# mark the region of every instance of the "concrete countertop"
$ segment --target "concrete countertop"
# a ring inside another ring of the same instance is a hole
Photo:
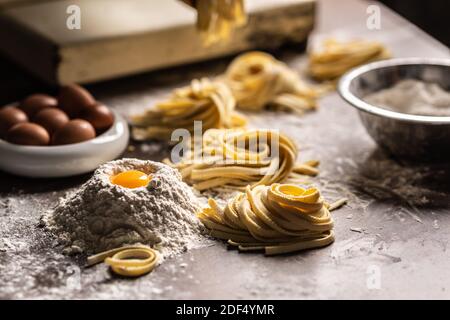
[[[61,255],[53,246],[53,242],[37,227],[41,214],[56,203],[57,199],[87,180],[89,175],[67,179],[35,180],[20,178],[0,173],[0,298],[109,298],[140,299],[231,299],[239,298],[260,299],[420,298],[450,298],[450,264],[447,248],[450,242],[450,167],[446,165],[411,165],[391,159],[378,149],[363,128],[355,111],[340,99],[335,92],[320,100],[320,110],[302,117],[272,112],[250,115],[251,126],[278,128],[293,137],[301,147],[300,160],[319,159],[321,174],[314,180],[329,201],[344,196],[349,198],[349,204],[334,213],[336,240],[330,247],[291,255],[267,258],[260,254],[240,254],[235,251],[228,251],[223,243],[191,251],[165,262],[152,273],[136,280],[116,279],[103,264],[89,269],[83,269],[83,257],[72,258]],[[322,0],[319,4],[319,20],[315,37],[331,33],[382,40],[397,57],[415,56],[450,57],[448,49],[382,6],[382,30],[367,30],[366,23],[368,2],[353,0],[342,1]],[[174,88],[187,83],[191,78],[218,74],[223,71],[229,61],[225,59],[96,85],[90,88],[98,98],[126,116],[153,103]],[[155,143],[135,144],[135,151],[127,152],[124,156],[160,160],[167,153],[167,147]],[[299,70],[304,69],[305,55],[291,50],[283,50],[277,56]]]

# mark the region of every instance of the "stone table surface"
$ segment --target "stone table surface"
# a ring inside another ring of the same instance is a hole
[[[151,274],[135,280],[119,279],[110,274],[104,265],[83,269],[84,257],[69,257],[62,255],[52,239],[44,234],[38,225],[41,214],[56,204],[59,198],[79,187],[90,175],[65,179],[33,180],[0,173],[0,298],[12,299],[23,298],[69,298],[180,299],[262,299],[419,298],[450,298],[450,258],[447,250],[450,243],[450,169],[446,164],[423,165],[405,163],[391,158],[379,150],[363,128],[355,111],[340,99],[335,92],[321,99],[319,110],[303,117],[273,112],[249,115],[252,126],[280,129],[295,139],[301,147],[300,160],[320,159],[321,174],[312,180],[322,189],[326,198],[331,201],[344,196],[349,198],[348,205],[334,213],[336,242],[326,248],[284,256],[267,258],[260,254],[241,254],[227,249],[224,243],[216,242],[209,246],[191,251],[166,261]],[[323,0],[319,2],[318,23],[313,40],[331,34],[382,40],[392,51],[394,56],[449,57],[450,50],[382,6],[382,30],[367,30],[366,23],[368,2],[353,0],[343,1]],[[173,88],[187,83],[190,78],[220,74],[230,60],[224,59],[95,85],[89,88],[101,100],[125,115],[138,111],[164,96]],[[126,157],[161,160],[167,152],[167,147],[156,143],[135,144],[135,151],[125,153]],[[305,55],[290,49],[278,52],[277,56],[302,73],[305,63]]]

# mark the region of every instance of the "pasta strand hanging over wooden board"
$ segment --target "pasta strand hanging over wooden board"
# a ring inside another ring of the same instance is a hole
[[[182,1],[197,9],[197,29],[202,36],[203,42],[207,46],[229,40],[232,33],[236,29],[243,26],[247,23],[247,18],[244,6],[244,0],[184,0]]]

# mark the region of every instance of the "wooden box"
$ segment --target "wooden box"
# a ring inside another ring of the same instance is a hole
[[[237,31],[230,42],[209,47],[203,46],[195,27],[196,11],[180,1],[174,0],[25,0],[0,0],[0,51],[46,82],[52,84],[60,84],[73,82],[90,83],[166,67],[194,62],[231,54],[254,48],[275,48],[287,42],[300,43],[306,39],[314,24],[315,0],[246,0],[246,6],[249,16],[249,23],[243,28]],[[81,13],[81,30],[70,30],[66,24],[69,15],[66,8],[71,5],[78,5]]]

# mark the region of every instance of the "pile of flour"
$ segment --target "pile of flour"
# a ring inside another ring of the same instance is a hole
[[[56,235],[60,243],[66,247],[65,252],[69,254],[84,252],[91,254],[118,247],[127,244],[134,244],[139,243],[152,246],[160,251],[163,257],[169,257],[199,245],[203,238],[204,229],[195,214],[198,210],[200,204],[188,185],[182,182],[179,172],[162,163],[132,159],[124,159],[110,162],[98,168],[89,181],[73,194],[61,199],[59,205],[41,218],[45,227]],[[115,185],[110,182],[110,176],[129,170],[137,170],[153,175],[148,187],[130,189]]]
[[[413,79],[407,79],[399,82],[391,88],[385,89],[368,95],[365,99],[368,103],[390,110],[409,114],[435,116],[450,116],[450,92],[448,92],[435,83],[429,83]]]

